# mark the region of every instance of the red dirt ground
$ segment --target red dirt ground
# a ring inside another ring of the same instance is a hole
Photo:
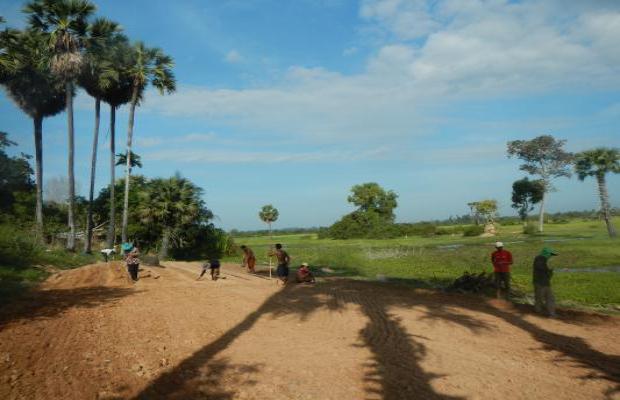
[[[312,286],[290,285],[282,288],[263,276],[246,275],[238,265],[223,265],[223,279],[195,281],[200,269],[199,263],[170,262],[162,268],[141,271],[143,278],[135,285],[128,283],[118,262],[110,266],[103,263],[56,274],[22,300],[0,311],[0,399],[348,399],[620,399],[620,318],[560,310],[560,318],[552,320],[538,317],[527,307],[516,307],[505,302],[352,280],[328,280]]]

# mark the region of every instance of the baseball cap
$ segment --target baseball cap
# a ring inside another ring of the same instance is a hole
[[[541,255],[546,256],[544,257],[555,256],[559,254],[553,251],[553,250],[548,247],[544,247],[541,251]]]
[[[503,247],[503,243],[501,242],[496,242],[495,245],[496,248]]]
[[[302,263],[301,266],[303,266],[308,267],[308,263],[306,262]]]

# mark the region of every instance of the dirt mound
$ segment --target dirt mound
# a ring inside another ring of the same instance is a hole
[[[57,273],[23,301],[0,310],[0,399],[426,399],[570,398],[575,399],[620,398],[620,345],[617,340],[620,325],[619,318],[564,311],[557,320],[548,320],[532,314],[529,307],[520,307],[498,300],[486,301],[477,297],[396,287],[385,284],[345,280],[324,281],[312,286],[299,285],[279,286],[264,276],[247,275],[238,265],[223,265],[221,279],[215,282],[204,278],[198,281],[200,263],[164,263],[165,268],[142,269],[139,283],[130,284],[120,263],[100,264]]]

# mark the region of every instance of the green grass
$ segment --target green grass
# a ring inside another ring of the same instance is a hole
[[[28,289],[48,276],[44,267],[52,266],[56,268],[67,269],[89,264],[96,262],[96,256],[83,254],[79,252],[69,252],[60,248],[47,248],[40,244],[31,233],[21,230],[9,225],[0,225],[0,307],[24,294]]]
[[[413,237],[384,240],[341,240],[317,239],[316,234],[277,235],[271,239],[267,236],[235,238],[237,244],[245,244],[253,248],[259,263],[266,263],[270,243],[282,243],[293,259],[292,266],[307,262],[314,266],[327,266],[338,271],[340,276],[357,276],[370,279],[381,273],[391,277],[421,280],[443,287],[466,271],[471,272],[492,271],[490,257],[495,241],[504,241],[506,249],[512,251],[515,262],[512,269],[515,285],[525,291],[529,296],[533,295],[531,280],[532,261],[543,246],[549,246],[561,255],[550,260],[551,267],[557,270],[568,268],[609,267],[620,266],[620,238],[609,239],[603,221],[576,220],[569,223],[545,225],[545,233],[538,235],[522,235],[520,225],[501,226],[499,236],[487,238],[452,235],[439,235],[432,237]],[[594,307],[620,304],[620,273],[564,272],[558,271],[554,276],[553,285],[559,304]],[[620,218],[614,218],[614,225],[620,228]],[[460,247],[442,248],[455,245]],[[239,261],[230,257],[229,261]]]

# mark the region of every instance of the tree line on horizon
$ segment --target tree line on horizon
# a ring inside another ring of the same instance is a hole
[[[130,175],[132,163],[132,144],[136,109],[143,100],[145,90],[151,85],[161,93],[172,93],[176,88],[172,58],[156,47],[148,47],[141,41],[131,43],[118,23],[102,17],[95,17],[96,6],[89,0],[33,0],[26,3],[22,10],[27,18],[27,25],[23,30],[7,27],[0,33],[0,83],[9,97],[33,121],[35,149],[36,200],[35,213],[37,237],[43,238],[44,211],[43,196],[43,120],[64,111],[67,115],[68,151],[68,193],[67,218],[68,232],[66,246],[71,252],[76,250],[75,180],[74,175],[74,130],[73,101],[77,88],[82,88],[95,100],[93,146],[91,161],[91,172],[84,244],[84,251],[90,254],[92,245],[94,191],[101,104],[106,103],[110,109],[110,210],[107,234],[107,246],[112,247],[116,242],[115,161],[115,115],[120,106],[129,105],[129,115],[127,133],[126,167],[121,226],[121,242],[128,241]],[[0,16],[0,23],[5,24],[6,20]]]

